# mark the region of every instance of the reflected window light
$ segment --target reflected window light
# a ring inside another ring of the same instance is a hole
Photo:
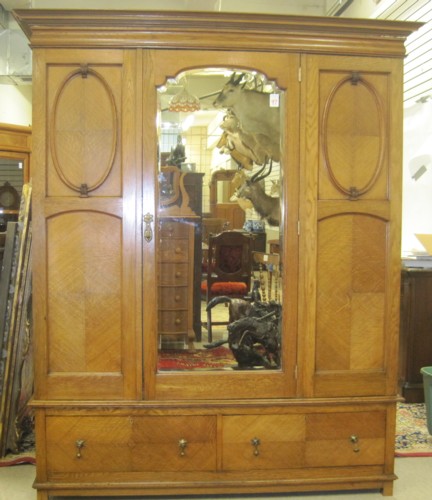
[[[195,120],[195,119],[194,115],[191,114],[187,116],[183,122],[182,121],[181,127],[183,131],[187,131],[193,124]]]

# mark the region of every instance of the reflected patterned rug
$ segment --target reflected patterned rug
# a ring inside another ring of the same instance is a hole
[[[0,457],[0,467],[7,467],[16,465],[27,464],[36,464],[35,454],[35,450],[28,450],[24,452],[17,454],[9,454],[4,457]]]
[[[416,404],[411,404],[399,403],[397,411],[395,457],[432,457],[432,437],[429,433],[427,427],[426,407],[424,403]]]
[[[238,366],[230,349],[223,346],[211,349],[198,349],[168,350],[159,351],[158,371],[182,371],[184,370],[195,371],[232,369]]]
[[[24,435],[21,439],[19,444],[21,451],[17,453],[9,453],[3,457],[0,457],[0,467],[7,467],[16,465],[27,464],[36,464],[35,453],[35,441],[33,428]]]

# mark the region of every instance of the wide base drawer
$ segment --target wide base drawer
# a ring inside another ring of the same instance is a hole
[[[384,463],[385,455],[386,411],[364,411],[357,412],[263,415],[244,415],[226,416],[223,420],[223,457],[222,461],[224,470],[283,469],[294,468],[377,465]]]
[[[84,472],[185,471],[208,471],[216,469],[216,417],[208,416],[110,416],[48,416],[46,420],[47,466],[49,473],[68,472]]]

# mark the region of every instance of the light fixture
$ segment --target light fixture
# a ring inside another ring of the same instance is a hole
[[[186,87],[186,82],[181,91],[176,95],[172,98],[169,104],[169,112],[192,112],[200,110],[201,106],[199,98],[189,93]]]

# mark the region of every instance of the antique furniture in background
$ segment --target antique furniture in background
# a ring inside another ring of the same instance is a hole
[[[201,340],[201,305],[200,301],[201,297],[201,271],[203,255],[202,253],[203,215],[202,203],[203,193],[203,180],[204,174],[196,172],[188,172],[185,176],[184,184],[189,196],[189,204],[196,216],[193,222],[194,226],[194,244],[193,285],[193,329],[197,340]]]
[[[30,245],[31,239],[27,233],[30,222],[28,209],[17,230],[21,203],[27,203],[26,208],[30,206],[30,198],[24,201],[22,193],[29,190],[32,129],[28,127],[8,124],[0,124],[0,359],[0,456],[4,456],[9,451],[19,452],[23,435],[31,433],[32,410],[26,405],[32,396],[33,378],[32,368],[31,305],[31,274]]]
[[[212,298],[219,296],[228,296],[232,298],[243,298],[248,294],[251,288],[252,264],[253,239],[250,234],[235,230],[231,231],[224,231],[216,235],[209,235],[206,279],[202,282],[201,291],[208,305]],[[220,322],[212,323],[212,314],[211,309],[207,313],[207,325],[208,341],[212,343],[212,324],[226,324]]]
[[[401,394],[407,403],[420,403],[424,402],[423,376],[420,372],[420,368],[432,365],[432,269],[404,268],[402,272],[401,295],[401,323],[400,346],[400,374]]]
[[[398,398],[397,364],[399,331],[402,110],[402,70],[405,39],[419,24],[357,19],[271,16],[212,13],[96,11],[57,11],[32,9],[15,11],[16,18],[31,41],[34,57],[34,137],[38,147],[34,152],[34,314],[36,342],[35,397],[38,500],[46,500],[51,495],[173,495],[253,493],[318,490],[381,489],[385,495],[393,494],[395,417]],[[281,369],[158,373],[158,261],[160,246],[156,117],[158,103],[155,89],[189,68],[259,71],[280,89],[283,218],[279,252],[283,272]]]
[[[232,181],[237,171],[238,170],[217,170],[212,175],[209,187],[210,187],[210,216],[213,218],[224,218],[229,224],[229,229],[242,229],[245,219],[245,212],[236,201],[230,201],[231,196],[234,194],[235,190],[232,184]]]
[[[194,254],[195,240],[194,221],[189,219],[180,221],[173,218],[164,218],[160,223],[159,233],[161,237],[159,259],[158,263],[160,280],[158,289],[159,295],[159,333],[161,346],[166,342],[179,347],[187,347],[189,341],[195,338],[193,326],[194,274]]]
[[[8,221],[16,221],[18,217],[21,190],[24,183],[29,182],[30,170],[31,136],[31,127],[27,127],[7,124],[0,124],[0,270],[3,256],[7,225]]]

